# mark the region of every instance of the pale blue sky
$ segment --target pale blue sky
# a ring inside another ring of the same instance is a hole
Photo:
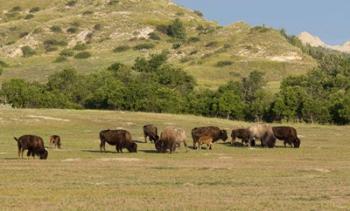
[[[227,25],[241,20],[253,25],[260,25],[265,24],[277,28],[285,28],[289,34],[298,34],[303,31],[307,31],[320,37],[321,39],[330,44],[341,44],[346,41],[350,40],[350,0],[173,0],[177,3],[186,7],[202,11],[207,19],[214,20],[223,25]]]

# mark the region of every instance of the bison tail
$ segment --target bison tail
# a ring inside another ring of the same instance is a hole
[[[18,142],[19,140],[15,137],[14,136],[14,140]]]

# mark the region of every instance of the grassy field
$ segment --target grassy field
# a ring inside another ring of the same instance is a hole
[[[280,141],[276,149],[246,148],[236,148],[222,142],[215,144],[212,151],[203,150],[199,152],[191,150],[187,154],[183,147],[174,154],[155,154],[153,144],[138,143],[139,152],[135,154],[125,153],[118,155],[113,147],[107,145],[108,153],[99,153],[98,133],[101,129],[122,127],[131,131],[134,140],[143,141],[141,126],[147,123],[153,123],[161,129],[171,124],[185,128],[188,133],[194,126],[215,125],[228,130],[236,126],[247,126],[247,123],[182,115],[138,113],[103,111],[47,110],[23,110],[2,108],[0,112],[0,210],[7,210],[137,210],[235,210],[350,210],[350,145],[348,136],[349,126],[343,127],[295,124],[303,143],[300,149],[283,148]],[[48,137],[53,134],[61,135],[64,147],[60,150],[49,148],[49,157],[48,161],[18,159],[16,145],[13,136],[19,136],[25,134],[35,134],[43,136],[48,147]]]

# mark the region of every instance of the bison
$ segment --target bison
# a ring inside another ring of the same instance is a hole
[[[221,130],[220,128],[212,126],[207,126],[209,127],[205,127],[193,128],[191,134],[192,134],[193,144],[193,149],[197,149],[196,145],[201,137],[204,136],[209,136],[213,139],[212,140],[213,143],[221,139],[224,141],[226,141],[228,137],[227,134],[226,130]]]
[[[56,135],[52,135],[50,138],[50,145],[54,145],[55,148],[59,148],[60,150],[61,146],[61,140],[60,136]]]
[[[156,140],[155,146],[158,152],[165,152],[169,149],[170,153],[175,152],[177,146],[179,146],[183,143],[187,151],[186,135],[185,130],[184,130],[181,128],[170,127],[166,127],[162,132],[159,140],[157,142]]]
[[[34,135],[24,135],[18,138],[14,137],[15,141],[16,140],[18,147],[18,157],[21,157],[23,160],[23,156],[24,150],[28,150],[27,154],[28,160],[30,156],[32,156],[34,160],[36,154],[37,155],[38,155],[40,159],[47,159],[48,155],[48,151],[46,150],[44,146],[44,142],[42,138],[38,136]]]
[[[102,153],[102,148],[105,152],[105,144],[106,142],[111,145],[115,145],[116,147],[117,152],[123,152],[122,149],[125,148],[130,152],[137,152],[137,145],[134,141],[133,143],[131,135],[128,131],[124,130],[104,130],[99,133],[100,140],[100,150]]]
[[[198,149],[200,150],[202,145],[205,144],[207,145],[207,150],[210,150],[208,149],[212,150],[213,140],[214,139],[210,136],[203,136],[199,138],[198,143]]]
[[[260,139],[262,148],[268,146],[266,147],[272,148],[275,146],[276,138],[272,130],[272,127],[268,125],[264,124],[257,124],[259,125],[255,125],[248,128],[250,135],[249,134],[251,143],[254,141],[255,143],[255,139]]]
[[[234,129],[233,131],[232,129],[231,138],[232,138],[231,142],[232,146],[236,140],[236,138],[242,139],[241,140],[242,144],[248,144],[250,139],[250,134],[248,129]]]
[[[289,145],[294,147],[295,148],[299,148],[301,142],[297,135],[297,132],[295,128],[286,126],[282,126],[278,127],[272,127],[273,132],[275,137],[280,140],[282,140],[284,141],[284,145],[286,148],[286,144],[290,144]]]
[[[146,144],[147,142],[147,137],[148,137],[150,141],[155,143],[155,142],[159,140],[159,137],[157,131],[157,127],[154,127],[156,126],[149,124],[151,125],[146,125],[143,127],[144,139]]]

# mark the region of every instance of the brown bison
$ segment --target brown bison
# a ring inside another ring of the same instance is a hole
[[[149,124],[151,125],[146,125],[143,127],[144,139],[146,144],[147,142],[147,137],[148,137],[150,141],[155,143],[155,142],[159,140],[159,137],[157,131],[157,127],[154,127],[156,126]]]
[[[248,128],[250,135],[250,140],[252,144],[253,140],[255,143],[255,139],[260,139],[262,148],[263,147],[267,147],[272,148],[275,146],[276,141],[276,137],[275,137],[271,126],[264,124],[257,124],[259,125],[255,125]]]
[[[248,129],[234,129],[233,131],[232,129],[231,138],[232,138],[231,142],[232,146],[236,140],[236,138],[242,139],[241,140],[242,144],[248,144],[250,139],[250,133]]]
[[[206,144],[207,146],[207,150],[210,150],[208,149],[212,150],[213,140],[211,136],[203,136],[199,138],[198,143],[198,150],[201,150],[203,144]]]
[[[116,147],[117,152],[123,152],[122,149],[125,148],[130,152],[137,152],[137,145],[134,141],[133,143],[131,135],[128,131],[124,130],[104,130],[99,133],[100,138],[100,150],[102,153],[102,148],[105,152],[105,144],[106,142],[111,145],[115,145]]]
[[[31,155],[32,156],[34,160],[36,154],[37,155],[41,158],[39,159],[47,159],[48,155],[48,151],[46,150],[44,146],[44,142],[42,138],[38,136],[32,135],[24,135],[18,138],[14,137],[14,138],[17,142],[18,148],[18,157],[21,157],[23,160],[23,156],[24,150],[28,150],[27,155],[28,159]]]
[[[301,142],[297,135],[297,132],[295,128],[286,126],[282,126],[278,127],[272,127],[273,132],[275,137],[280,140],[282,140],[284,141],[284,145],[286,148],[286,144],[290,144],[289,145],[294,147],[295,148],[299,148]]]
[[[193,148],[196,149],[197,149],[196,143],[197,144],[201,136],[208,136],[212,138],[212,141],[213,143],[221,139],[224,141],[226,141],[228,137],[227,134],[226,130],[221,130],[220,128],[212,126],[207,126],[209,127],[205,127],[193,128],[191,134],[192,134],[193,144]]]
[[[61,146],[61,140],[60,136],[56,135],[52,135],[50,138],[50,145],[54,145],[55,148],[59,148],[60,150]]]
[[[170,127],[166,127],[162,132],[159,140],[157,142],[156,140],[155,146],[158,152],[161,152],[165,153],[168,149],[170,152],[170,153],[175,152],[177,146],[179,146],[183,143],[185,147],[186,151],[187,151],[186,135],[185,130],[184,130],[181,128]]]

